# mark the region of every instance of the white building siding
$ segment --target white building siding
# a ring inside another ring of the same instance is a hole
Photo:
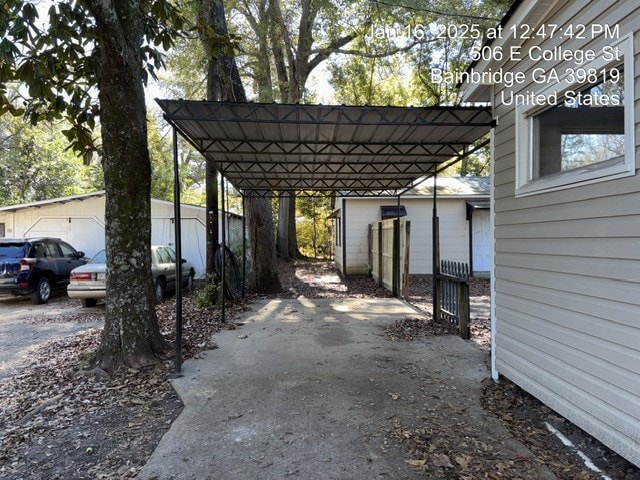
[[[8,210],[0,211],[0,223],[5,224],[5,237],[51,236],[61,238],[90,257],[105,247],[105,234],[104,223],[105,201],[104,195],[82,197],[71,200],[44,202],[22,208],[12,207]],[[206,265],[206,208],[187,205],[183,205],[181,209],[182,239],[182,256],[190,261],[195,266],[197,278],[204,276]],[[175,230],[173,218],[173,203],[152,198],[151,205],[152,229],[151,244],[164,244],[175,245]],[[227,229],[227,238],[232,242],[241,240],[242,220],[236,217],[231,217]],[[220,216],[219,229],[219,236],[222,236],[222,216]]]
[[[371,223],[381,219],[380,207],[384,205],[397,205],[396,198],[359,198],[347,200],[346,220],[341,223],[346,230],[346,248],[347,274],[367,274],[369,258],[368,230]],[[437,200],[440,229],[441,259],[469,263],[469,225],[466,219],[466,203],[469,198],[441,198]],[[424,198],[400,198],[407,211],[407,218],[411,223],[410,256],[410,274],[432,274],[432,200]],[[342,246],[336,246],[336,263],[342,271]]]
[[[519,198],[515,198],[515,117],[513,108],[501,105],[497,88],[494,103],[499,121],[494,137],[495,259],[495,350],[497,370],[636,464],[640,464],[640,182],[638,175]],[[638,97],[640,90],[640,36],[638,22],[640,3],[628,1],[597,0],[589,2],[559,1],[546,23],[620,25],[621,36],[635,29],[635,99],[636,145],[640,135],[640,104]],[[566,49],[591,48],[598,50],[606,43],[602,38],[566,41]],[[560,63],[536,64],[527,60],[507,69],[529,71],[535,66],[564,68]],[[540,44],[549,49],[562,42],[557,38]],[[640,165],[640,156],[636,147],[636,166]],[[525,43],[522,51],[526,51],[533,43]],[[522,84],[523,90],[533,87]]]

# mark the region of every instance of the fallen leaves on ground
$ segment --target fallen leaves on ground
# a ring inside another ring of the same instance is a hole
[[[422,317],[407,317],[397,321],[393,324],[384,327],[384,331],[389,338],[394,341],[408,341],[435,335],[457,335],[458,333],[456,326],[450,323],[437,323],[428,318]]]
[[[406,446],[409,459],[405,461],[421,472],[428,478],[459,479],[473,480],[492,479],[539,478],[540,468],[544,466],[541,461],[533,457],[513,459],[505,456],[501,449],[500,440],[496,438],[481,425],[468,424],[464,418],[445,418],[433,419],[422,418],[422,427],[412,428],[396,423],[389,431],[389,435],[399,443]]]
[[[33,352],[31,364],[20,374],[0,382],[0,478],[59,479],[133,479],[182,408],[166,377],[174,370],[170,355],[153,365],[141,369],[124,368],[110,375],[98,369],[83,372],[99,342],[100,330],[96,329],[49,343]],[[468,425],[462,417],[440,424],[419,417],[413,426],[394,425],[389,433],[398,442],[407,446],[407,463],[431,477],[466,480],[495,479],[528,480],[534,477],[538,459],[502,459],[499,439],[490,440],[490,433],[480,425]],[[638,470],[591,437],[554,414],[523,392],[504,381],[484,388],[484,406],[498,416],[550,468],[563,480],[593,480],[591,474],[582,467],[580,461],[557,453],[562,450],[540,423],[527,423],[538,417],[546,420],[558,427],[593,458],[614,480],[640,480]],[[341,277],[328,262],[280,262],[282,283],[286,288],[282,298],[310,297],[361,298],[390,297],[390,293],[365,276]],[[221,324],[219,308],[197,309],[188,295],[183,304],[183,353],[185,358],[196,357],[204,350],[216,347],[211,335],[220,330],[238,328],[235,323]],[[411,301],[427,312],[431,303],[430,276],[411,276]],[[409,318],[390,329],[398,340],[411,340],[429,332],[429,322]],[[161,329],[168,341],[175,340],[175,299],[170,299],[156,308]],[[35,322],[64,321],[83,322],[96,320],[95,308],[90,313],[40,318]],[[489,345],[489,319],[472,319],[472,335]],[[488,301],[488,280],[476,279],[470,284],[472,300]],[[227,316],[232,320],[244,307],[242,303],[228,305]],[[393,400],[402,401],[401,392],[389,392]]]
[[[490,282],[489,278],[479,277],[471,277],[469,280],[469,288],[471,312],[471,322],[470,326],[471,334],[471,340],[484,350],[489,352],[491,343],[490,330],[490,316],[488,314],[479,313],[475,307],[477,305],[483,305],[488,306],[490,301]],[[433,287],[431,275],[416,274],[410,276],[409,283],[409,289],[407,297],[407,301],[427,314],[432,315],[432,299]]]
[[[181,410],[182,405],[167,379],[175,367],[171,351],[157,362],[144,368],[121,368],[108,373],[98,368],[86,370],[99,344],[101,329],[93,329],[63,339],[50,341],[35,350],[20,374],[4,379],[0,386],[0,478],[65,479],[116,479],[133,478],[140,470],[164,433]],[[211,335],[224,328],[234,329],[238,326],[232,322],[221,324],[219,308],[198,309],[189,295],[183,299],[183,355],[185,359],[196,356],[203,350],[215,348]],[[170,299],[156,307],[161,330],[169,342],[175,340],[175,299]],[[92,308],[90,313],[70,315],[66,318],[56,317],[56,321],[85,321],[85,315],[95,319],[97,313]],[[242,304],[231,304],[226,312],[229,319],[243,308]]]
[[[393,296],[390,291],[376,283],[369,275],[344,275],[337,270],[332,262],[316,260],[300,260],[290,261],[278,260],[279,275],[284,291],[276,296],[280,298],[297,298],[301,296],[309,298],[389,298]]]
[[[499,383],[487,380],[484,385],[482,400],[482,407],[501,419],[507,429],[541,459],[560,479],[573,480],[598,480],[602,477],[586,468],[582,459],[570,449],[562,446],[560,440],[553,436],[545,426],[545,421],[561,432],[567,437],[601,469],[609,478],[618,480],[640,480],[640,469],[631,464],[588,434],[558,414],[516,385],[505,378],[501,378]]]

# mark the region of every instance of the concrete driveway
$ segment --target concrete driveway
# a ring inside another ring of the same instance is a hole
[[[83,309],[78,301],[74,301],[66,296],[66,292],[57,292],[46,305],[35,305],[26,297],[0,297],[0,379],[18,373],[29,358],[34,349],[50,339],[66,337],[91,328],[101,327],[103,323],[104,307],[99,307],[88,309]]]
[[[429,337],[425,341],[393,342],[383,333],[383,326],[417,313],[412,307],[396,299],[299,299],[293,300],[265,300],[254,303],[240,330],[222,332],[215,337],[220,348],[209,352],[201,359],[186,361],[182,376],[172,382],[186,406],[159,445],[138,477],[143,480],[274,479],[416,479],[425,477],[405,463],[405,452],[388,437],[387,430],[397,422],[410,426],[426,416],[449,427],[464,413],[464,419],[474,425],[509,458],[528,458],[532,454],[511,436],[496,418],[480,408],[481,381],[488,376],[487,357],[473,344],[452,336]],[[547,471],[536,472],[536,478],[555,478]]]

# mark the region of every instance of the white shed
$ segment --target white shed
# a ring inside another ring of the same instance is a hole
[[[475,274],[488,272],[490,268],[491,231],[489,227],[489,177],[439,177],[437,181],[437,205],[440,229],[441,258],[460,262],[471,263]],[[337,209],[330,215],[334,222],[334,240],[335,263],[341,272],[351,274],[369,274],[369,253],[368,228],[372,222],[381,220],[384,206],[397,212],[397,197],[340,197],[336,203]],[[432,274],[432,230],[433,184],[430,179],[401,196],[400,203],[406,214],[405,219],[411,221],[410,258],[410,274]]]
[[[46,236],[61,238],[90,257],[105,247],[105,191],[97,192],[4,207],[0,207],[0,237],[23,237]],[[187,259],[195,266],[197,278],[204,276],[206,264],[206,211],[204,207],[182,204],[181,209],[182,231],[182,256]],[[151,243],[174,245],[174,219],[172,202],[152,198],[151,203],[152,231]],[[241,238],[242,220],[238,215],[228,214],[230,238]],[[219,219],[219,235],[221,236],[222,214]]]
[[[640,467],[640,179],[638,172],[640,117],[640,2],[627,0],[518,0],[503,20],[495,39],[484,46],[485,58],[469,67],[469,81],[462,86],[466,101],[492,102],[497,125],[492,133],[492,201],[494,242],[494,265],[492,291],[492,369],[494,378],[503,375]],[[475,76],[494,73],[515,81],[493,83],[474,81]]]

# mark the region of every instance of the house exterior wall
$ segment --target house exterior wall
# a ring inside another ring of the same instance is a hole
[[[498,373],[507,377],[634,463],[640,465],[640,179],[637,175],[525,196],[516,196],[516,111],[500,101],[501,85],[496,85],[492,100],[499,123],[495,130],[493,156],[495,231],[495,272],[494,364]],[[620,26],[620,36],[634,32],[635,70],[631,74],[635,85],[635,119],[636,165],[640,165],[638,143],[640,136],[640,2],[595,0],[589,2],[557,1],[542,23]],[[589,48],[598,51],[608,42],[604,37],[588,35],[585,39],[550,38],[524,41],[521,50],[526,51],[535,44],[547,49],[560,45],[572,51]],[[559,61],[523,61],[506,65],[506,70],[529,72],[535,67],[555,68],[564,73],[567,64]],[[520,92],[537,87],[525,83],[516,86]]]
[[[343,273],[352,274],[368,274],[369,251],[368,238],[368,230],[371,223],[381,219],[380,207],[384,205],[397,205],[396,198],[352,198],[347,200],[346,217],[342,219],[342,228],[346,228],[346,273],[342,263],[342,246],[335,245],[336,264]],[[432,214],[433,202],[431,198],[408,198],[401,198],[401,203],[407,210],[406,220],[411,221],[410,256],[410,274],[432,274]],[[462,262],[469,262],[469,227],[466,217],[466,198],[439,198],[437,202],[440,227],[441,258]]]
[[[0,211],[0,224],[5,224],[5,237],[51,236],[64,239],[77,249],[85,252],[86,256],[90,257],[105,247],[105,230],[104,226],[105,196],[86,197],[58,203],[54,202],[30,206],[16,210]],[[181,209],[182,231],[182,256],[190,261],[196,269],[196,278],[204,276],[206,265],[206,210],[202,207],[183,205]],[[173,203],[153,198],[151,202],[152,232],[151,244],[175,244],[175,234],[173,218]],[[242,218],[230,217],[227,238],[230,243],[241,240]],[[220,216],[219,231],[220,239],[222,235],[222,216]]]

